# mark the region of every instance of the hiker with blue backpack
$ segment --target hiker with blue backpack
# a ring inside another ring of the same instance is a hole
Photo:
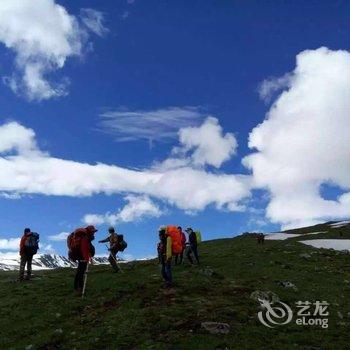
[[[32,261],[33,257],[37,252],[39,248],[39,234],[35,232],[31,232],[30,228],[25,228],[24,233],[20,241],[20,249],[19,253],[21,258],[20,261],[19,277],[19,281],[28,280],[30,279],[32,270]],[[27,272],[26,277],[24,277],[25,269],[27,265]]]

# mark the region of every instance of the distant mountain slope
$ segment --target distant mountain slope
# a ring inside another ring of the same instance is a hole
[[[77,265],[68,259],[68,258],[61,255],[47,254],[38,254],[33,257],[32,268],[34,270],[40,270],[53,269],[63,267],[73,267]],[[20,256],[16,254],[0,254],[0,271],[10,271],[19,269],[20,260]],[[107,264],[108,262],[107,257],[96,257],[93,259],[95,264]]]

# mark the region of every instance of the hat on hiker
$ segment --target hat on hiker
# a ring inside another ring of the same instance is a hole
[[[114,233],[115,231],[114,227],[112,226],[108,228],[108,232],[110,233]]]
[[[85,228],[88,233],[93,234],[98,231],[93,225],[90,225]]]
[[[30,228],[25,228],[24,230],[24,234],[30,233],[31,232]]]

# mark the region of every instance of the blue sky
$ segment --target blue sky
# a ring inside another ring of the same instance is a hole
[[[330,217],[341,218],[348,216],[343,196],[350,185],[339,174],[324,174],[318,178],[304,178],[294,185],[301,191],[311,185],[310,194],[302,203],[310,203],[310,207],[302,209],[309,217],[297,212],[289,217],[284,213],[290,209],[284,202],[288,177],[264,183],[258,175],[265,172],[254,163],[249,167],[241,163],[244,157],[256,151],[248,146],[248,137],[251,131],[262,122],[273,109],[273,104],[281,100],[283,93],[298,88],[305,76],[301,73],[309,67],[307,59],[314,59],[318,68],[309,76],[321,76],[340,61],[339,70],[347,74],[347,57],[342,62],[337,50],[347,56],[349,48],[349,2],[287,1],[280,2],[204,1],[60,1],[42,0],[42,5],[61,6],[82,28],[84,36],[74,39],[84,47],[74,54],[61,53],[65,59],[61,67],[56,66],[41,52],[36,52],[33,44],[23,48],[19,43],[24,31],[12,29],[17,37],[13,44],[0,29],[0,64],[2,77],[13,77],[17,90],[8,83],[0,83],[0,125],[13,121],[35,133],[37,148],[55,158],[94,165],[100,163],[131,169],[150,170],[155,163],[170,158],[174,148],[181,146],[177,135],[163,139],[162,128],[149,140],[141,138],[137,130],[133,140],[121,142],[122,134],[103,128],[101,115],[117,112],[116,124],[121,112],[137,112],[140,118],[159,110],[158,119],[166,118],[170,108],[178,108],[181,112],[191,110],[197,115],[187,119],[182,128],[203,126],[208,115],[216,118],[221,138],[231,133],[238,145],[217,167],[211,163],[193,164],[196,146],[189,149],[188,142],[182,145],[190,162],[185,165],[210,174],[242,174],[249,177],[248,195],[242,195],[236,202],[242,207],[237,211],[228,209],[226,202],[220,209],[214,199],[196,210],[187,194],[180,205],[173,197],[148,191],[116,191],[79,194],[75,193],[59,194],[14,186],[14,190],[7,190],[6,181],[11,182],[11,177],[3,179],[0,200],[2,218],[0,222],[1,239],[17,238],[27,226],[40,233],[42,242],[61,254],[66,252],[65,241],[50,241],[49,236],[71,231],[84,224],[83,219],[86,214],[109,215],[120,212],[128,203],[126,196],[132,194],[151,203],[151,213],[126,223],[122,216],[116,221],[117,230],[124,234],[129,244],[127,253],[137,258],[154,254],[158,226],[172,223],[200,228],[204,239],[232,236],[247,230],[278,230],[283,227],[316,222]],[[39,62],[44,73],[38,77],[54,84],[70,79],[62,96],[43,97],[43,91],[26,86],[21,79],[24,69]],[[275,152],[262,153],[274,144],[266,134],[263,146],[257,140],[253,145],[264,157]],[[83,8],[93,9],[91,20],[95,30],[85,26]],[[16,0],[23,9],[22,18],[32,18],[34,9],[26,10],[25,0]],[[274,118],[282,121],[288,107],[278,107]],[[109,222],[98,225],[98,238],[104,237]],[[270,101],[259,92],[264,81],[271,96]],[[304,57],[296,67],[296,56],[305,50],[311,50]],[[284,166],[275,166],[277,155],[268,167],[283,172]],[[282,82],[276,78],[294,71],[293,79],[288,77]],[[284,156],[295,145],[300,153],[299,141],[285,148]],[[333,91],[313,92],[319,96],[337,91],[336,84]],[[41,167],[31,168],[29,163],[27,172],[41,172]],[[154,129],[160,119],[153,124],[144,124],[144,128]],[[56,15],[55,7],[47,9],[48,16]],[[105,252],[104,246],[97,246],[99,255]],[[187,172],[180,169],[177,175],[187,177]],[[289,173],[299,179],[294,166]],[[301,97],[294,105],[305,106]],[[84,171],[79,171],[80,181],[84,181]],[[270,202],[272,209],[267,215],[265,211]],[[3,240],[3,252],[10,245]],[[55,35],[42,40],[56,41]],[[4,17],[13,9],[3,9]],[[330,199],[327,203],[321,203],[320,198]],[[316,135],[326,142],[322,132]],[[307,134],[301,143],[313,137]],[[33,53],[23,53],[29,46]],[[127,117],[123,128],[129,129]],[[321,162],[316,153],[311,158]],[[251,180],[252,168],[257,177]],[[321,47],[327,47],[328,51],[317,51]],[[290,210],[299,206],[294,201]],[[274,136],[282,129],[272,130]],[[36,40],[25,37],[31,44]],[[302,166],[299,173],[306,173]],[[328,121],[325,113],[325,129]]]

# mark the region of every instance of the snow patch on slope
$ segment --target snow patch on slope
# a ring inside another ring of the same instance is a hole
[[[338,250],[339,251],[346,250],[350,251],[350,239],[318,239],[314,240],[309,240],[301,241],[299,242],[316,248],[321,248]]]
[[[279,232],[281,233],[270,233],[265,235],[265,239],[268,240],[285,240],[291,238],[302,236],[304,236],[318,234],[328,232],[326,231],[320,231],[318,232],[312,232],[301,234],[294,234]]]

